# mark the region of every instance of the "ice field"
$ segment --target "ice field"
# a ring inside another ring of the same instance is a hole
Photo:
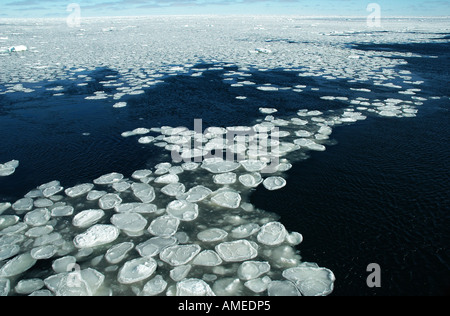
[[[450,27],[446,19],[386,19],[380,29],[367,27],[365,19],[313,19],[286,17],[204,17],[83,18],[81,28],[69,28],[62,19],[0,19],[0,102],[5,102],[0,108],[14,108],[14,100],[25,103],[36,95],[63,104],[76,95],[84,105],[106,105],[113,115],[127,115],[128,124],[113,126],[121,142],[147,150],[155,163],[127,173],[115,169],[72,186],[59,179],[43,183],[35,182],[19,200],[0,200],[0,295],[169,295],[221,295],[322,296],[331,294],[339,280],[329,268],[300,255],[303,240],[307,235],[286,229],[283,219],[269,209],[262,210],[251,204],[251,195],[258,186],[270,192],[281,190],[289,183],[289,170],[315,152],[323,152],[333,145],[333,131],[339,126],[349,126],[373,117],[400,120],[414,119],[429,100],[448,100],[448,95],[423,93],[424,78],[400,67],[408,63],[403,58],[415,57],[430,60],[437,56],[390,50],[370,50],[370,44],[440,43]],[[168,85],[179,77],[206,84],[218,78],[221,85],[210,86],[227,103],[226,94],[233,100],[230,107],[192,108],[175,102],[151,110],[151,119],[145,119],[145,109],[133,114],[135,99],[143,100],[158,87]],[[14,149],[4,148],[0,153],[0,176],[3,182],[13,178],[21,168],[29,168],[14,156]],[[108,70],[99,82],[93,74],[100,69]],[[265,81],[271,71],[278,82]],[[90,133],[80,128],[79,134],[89,138]],[[287,106],[280,96],[290,95]],[[84,166],[73,164],[74,171]],[[96,117],[83,117],[86,122]],[[54,134],[65,132],[55,128]]]

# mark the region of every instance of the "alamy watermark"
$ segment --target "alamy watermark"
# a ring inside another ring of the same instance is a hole
[[[367,272],[371,272],[368,276],[366,280],[367,286],[371,288],[380,288],[381,286],[381,268],[379,264],[375,263],[372,263],[368,265],[366,270]]]
[[[79,4],[77,3],[71,3],[67,6],[66,10],[67,12],[71,12],[67,18],[66,19],[67,26],[71,28],[79,28],[81,25],[81,8]]]
[[[369,3],[366,9],[370,13],[367,18],[367,26],[371,28],[376,28],[381,27],[381,6],[377,3]]]

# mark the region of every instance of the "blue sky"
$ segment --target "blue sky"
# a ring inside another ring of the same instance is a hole
[[[325,16],[367,16],[366,8],[369,3],[374,2],[380,5],[383,16],[450,16],[450,0],[433,0],[429,1],[421,0],[329,0],[0,0],[0,17],[64,17],[68,15],[66,8],[69,3],[78,3],[81,9],[81,16],[114,16],[137,15],[196,14],[252,14],[265,15],[281,14]]]

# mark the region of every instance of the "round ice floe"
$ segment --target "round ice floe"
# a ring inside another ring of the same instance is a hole
[[[199,279],[186,279],[177,283],[176,290],[176,296],[215,296],[214,292],[212,290],[208,284],[204,281]]]
[[[56,246],[52,245],[45,245],[43,246],[37,247],[32,249],[30,253],[32,258],[37,260],[44,259],[48,259],[52,257],[57,251],[58,249]]]
[[[200,164],[199,163],[191,162],[185,162],[187,163],[183,163],[181,167],[185,170],[190,171],[194,170],[198,168]]]
[[[20,252],[20,246],[19,246],[15,244],[10,244],[8,245],[1,245],[0,248],[0,261],[2,261],[12,257],[16,255]]]
[[[114,208],[120,204],[121,204],[122,200],[117,194],[110,193],[105,195],[99,199],[99,207],[104,210],[109,210]]]
[[[171,279],[177,282],[183,280],[189,273],[192,268],[192,265],[188,264],[184,265],[178,266],[172,269],[169,274]]]
[[[17,211],[18,212],[23,212],[32,210],[33,206],[33,199],[29,198],[22,198],[14,203],[12,206],[13,210]]]
[[[275,177],[270,177],[264,180],[263,184],[266,189],[271,191],[280,189],[286,186],[286,180],[280,177],[273,176]]]
[[[313,140],[307,139],[305,139],[301,138],[303,139],[298,139],[294,141],[294,143],[302,147],[309,148],[307,149],[318,151],[325,151],[326,149],[326,147],[320,144],[315,143]]]
[[[0,230],[1,230],[7,227],[11,226],[15,224],[19,221],[20,217],[19,217],[15,215],[2,215],[4,216],[0,216]]]
[[[190,221],[195,220],[198,216],[198,205],[184,200],[176,200],[169,203],[166,209],[167,213],[171,215],[176,218],[180,219],[182,221]]]
[[[93,190],[89,192],[86,198],[89,201],[94,201],[99,199],[108,193],[105,191],[101,191]]]
[[[265,291],[268,287],[272,280],[267,276],[265,276],[265,277],[253,279],[248,281],[244,283],[244,286],[256,293],[261,293]]]
[[[55,260],[52,264],[52,269],[57,273],[69,272],[73,270],[75,266],[76,262],[76,258],[72,256],[66,256]]]
[[[170,215],[164,215],[153,220],[148,229],[148,231],[152,234],[156,236],[164,237],[168,237],[174,235],[177,231],[180,221],[179,219],[174,217]]]
[[[117,239],[120,233],[119,229],[112,225],[106,225],[98,224],[93,226],[83,233],[78,235],[74,238],[74,245],[78,248],[90,248],[110,243]]]
[[[112,216],[111,219],[111,223],[118,228],[127,232],[134,233],[140,232],[140,231],[144,230],[147,224],[147,220],[143,216],[138,213],[120,213]]]
[[[124,192],[130,188],[131,187],[130,183],[126,182],[122,181],[124,182],[119,182],[112,184],[112,188],[117,192],[120,193]]]
[[[68,273],[62,273],[48,277],[44,280],[45,286],[58,296],[90,296],[95,295],[103,283],[105,278],[103,274],[91,268],[88,268],[84,270],[78,270]]]
[[[38,208],[44,208],[52,206],[55,203],[51,200],[46,198],[40,198],[34,201],[34,206]]]
[[[307,296],[324,296],[329,294],[333,291],[335,278],[334,274],[330,270],[323,268],[304,266],[306,267],[297,267],[288,269],[283,272],[283,277],[293,282],[300,291],[302,295]]]
[[[227,161],[220,158],[207,158],[207,160],[206,158],[200,167],[214,174],[225,173],[233,171],[239,168],[241,164],[233,161]]]
[[[154,181],[155,183],[168,184],[172,183],[176,183],[179,181],[179,177],[175,174],[166,174],[156,178]]]
[[[223,261],[222,260],[216,252],[212,250],[205,250],[201,252],[195,257],[195,258],[192,263],[195,265],[206,266],[216,266],[221,265]]]
[[[51,209],[51,216],[54,217],[60,217],[69,216],[73,214],[74,210],[75,209],[71,206],[59,206]]]
[[[124,177],[122,174],[116,173],[111,173],[102,176],[94,180],[94,183],[98,185],[106,185],[121,181]]]
[[[106,213],[102,210],[98,209],[94,209],[90,210],[86,210],[79,213],[73,218],[72,223],[75,227],[85,228],[90,226],[98,222],[105,214]]]
[[[278,110],[274,108],[259,108],[259,111],[264,114],[272,114],[278,112]]]
[[[94,185],[89,183],[84,184],[78,185],[77,186],[70,188],[69,188],[65,190],[66,195],[72,198],[80,196],[85,194],[89,192],[93,189]]]
[[[231,231],[231,235],[232,237],[237,239],[246,238],[254,234],[260,230],[260,226],[258,224],[254,223],[247,223],[249,224],[244,224],[239,226],[235,228]]]
[[[229,262],[239,262],[249,260],[255,258],[258,254],[258,252],[249,241],[245,240],[239,240],[231,242],[225,242],[218,245],[215,248],[216,251],[224,261]]]
[[[153,213],[157,211],[157,206],[153,204],[139,203],[124,203],[115,207],[115,211],[118,213],[133,213],[148,214]]]
[[[45,286],[44,281],[40,279],[36,278],[32,279],[26,279],[20,280],[17,284],[15,288],[15,292],[19,294],[29,294],[40,289]]]
[[[165,281],[161,275],[157,275],[145,284],[143,289],[140,295],[145,296],[154,296],[160,294],[165,290],[167,286],[167,282]]]
[[[262,177],[259,173],[255,172],[254,173],[241,175],[239,178],[239,182],[243,185],[247,187],[252,188],[256,187],[263,182],[263,178]]]
[[[257,240],[261,243],[265,245],[271,246],[275,246],[280,244],[284,242],[288,233],[283,224],[276,222],[271,222],[262,226],[257,236]]]
[[[179,200],[183,199],[189,202],[195,203],[203,200],[207,197],[212,193],[212,190],[204,186],[200,185],[199,185],[192,188],[187,192],[177,197]]]
[[[36,259],[33,258],[30,253],[24,253],[22,254],[17,256],[10,260],[0,268],[0,278],[3,277],[7,278],[18,275],[26,271],[32,267],[36,263]]]
[[[133,179],[140,180],[149,177],[152,173],[152,171],[147,169],[143,169],[145,170],[138,170],[133,173],[132,176]]]
[[[227,232],[221,229],[217,228],[210,228],[212,229],[207,229],[202,231],[197,234],[197,238],[202,241],[205,242],[213,242],[220,241],[224,239],[228,236]]]
[[[229,189],[225,190],[219,190],[211,199],[212,202],[218,205],[223,207],[235,209],[239,207],[241,201],[241,197],[239,193],[233,190]]]
[[[148,184],[144,183],[133,183],[131,187],[135,196],[144,203],[151,203],[155,198],[155,192],[153,187]]]
[[[246,261],[241,264],[238,269],[238,275],[240,279],[245,280],[250,280],[255,279],[266,273],[270,271],[270,265],[268,262],[250,261]]]
[[[267,165],[267,163],[260,160],[246,160],[240,162],[243,167],[249,172],[258,172],[264,169]]]
[[[157,267],[157,264],[155,260],[151,258],[138,258],[129,261],[125,263],[123,267],[119,270],[118,277],[118,281],[122,284],[130,284],[138,282],[146,279],[150,277],[155,271]]]
[[[297,288],[292,282],[288,281],[272,281],[268,286],[267,291],[268,289],[268,295],[271,296],[299,296],[301,295]]]
[[[190,261],[201,251],[201,246],[194,244],[190,244],[186,245],[176,245],[168,247],[161,251],[160,255],[160,259],[165,262],[173,266],[177,266],[186,264]]]
[[[27,213],[24,217],[24,221],[27,225],[34,226],[40,226],[44,225],[49,221],[51,217],[51,212],[44,208],[42,208]]]
[[[214,183],[223,185],[232,184],[236,182],[237,177],[235,173],[229,172],[230,173],[225,173],[214,175],[213,178]]]
[[[0,297],[4,297],[8,296],[10,289],[10,283],[9,279],[0,278]]]
[[[120,262],[125,258],[129,251],[130,251],[134,248],[134,244],[131,242],[125,242],[115,245],[108,249],[108,250],[105,255],[105,260],[112,264],[116,264]]]
[[[114,104],[113,107],[116,108],[122,108],[127,106],[127,103],[125,102],[118,102]]]
[[[172,183],[165,186],[161,189],[161,192],[169,196],[176,196],[184,193],[185,192],[185,188],[184,184],[180,183]]]
[[[235,296],[240,295],[243,288],[242,283],[238,278],[224,278],[217,280],[213,285],[213,290],[216,295],[221,296]]]
[[[177,243],[177,239],[174,237],[154,237],[136,246],[136,249],[141,256],[144,257],[152,257],[158,255],[161,251],[167,247],[175,245]]]

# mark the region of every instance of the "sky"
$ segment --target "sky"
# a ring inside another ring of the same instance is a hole
[[[312,16],[368,16],[367,5],[374,2],[380,6],[382,16],[450,16],[450,0],[320,0],[0,0],[0,17],[6,17],[10,18],[19,17],[65,17],[70,14],[67,10],[69,3],[76,3],[80,9],[80,15],[88,17],[97,16],[124,16],[147,15],[197,15],[208,14],[231,15],[289,15]]]

